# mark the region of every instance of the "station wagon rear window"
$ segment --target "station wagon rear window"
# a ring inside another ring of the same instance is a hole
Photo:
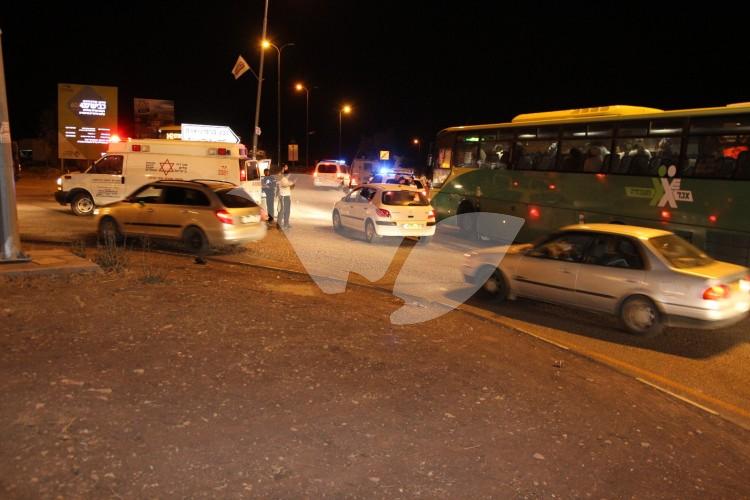
[[[247,208],[256,207],[257,205],[252,199],[250,195],[242,188],[233,188],[229,189],[224,189],[218,190],[215,192],[225,207],[230,208]]]

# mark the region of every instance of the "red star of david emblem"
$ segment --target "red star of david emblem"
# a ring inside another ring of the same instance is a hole
[[[174,164],[167,159],[166,158],[165,162],[159,162],[160,166],[159,171],[163,172],[163,173],[165,177],[169,175],[169,173],[173,172],[174,170],[173,168]]]

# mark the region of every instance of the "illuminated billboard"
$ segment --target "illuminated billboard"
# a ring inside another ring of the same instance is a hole
[[[93,160],[99,158],[106,149],[111,137],[115,132],[117,127],[117,87],[70,84],[58,84],[58,157],[62,159],[88,159]]]
[[[149,99],[141,98],[134,98],[134,134],[135,138],[159,138],[159,129],[164,126],[174,124],[174,101],[170,100]]]

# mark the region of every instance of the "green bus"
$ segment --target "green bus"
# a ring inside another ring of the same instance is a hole
[[[722,107],[667,111],[651,108],[620,105],[518,115],[509,123],[451,127],[438,133],[433,159],[433,186],[438,189],[432,200],[438,219],[469,212],[492,212],[525,218],[525,224],[516,240],[523,243],[567,224],[603,222],[628,224],[669,229],[691,241],[716,258],[746,265],[750,264],[750,102]],[[476,235],[477,227],[461,227],[466,234]],[[475,218],[460,218],[468,225]]]

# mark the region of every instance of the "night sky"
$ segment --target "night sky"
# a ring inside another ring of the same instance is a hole
[[[519,113],[611,104],[631,104],[663,108],[702,107],[750,100],[750,86],[745,78],[748,61],[747,20],[750,7],[742,11],[718,1],[697,6],[652,2],[589,3],[567,2],[558,4],[494,1],[354,1],[270,0],[269,38],[278,45],[289,42],[297,44],[283,51],[282,66],[283,137],[304,144],[304,95],[293,92],[293,82],[300,80],[311,85],[311,159],[336,156],[339,105],[352,103],[354,114],[343,118],[344,154],[350,158],[362,139],[373,138],[394,151],[409,152],[411,138],[420,137],[426,146],[441,128],[455,125],[507,121]],[[56,118],[57,82],[118,86],[121,136],[132,133],[133,97],[175,100],[177,122],[230,125],[248,146],[254,114],[256,81],[250,73],[235,81],[230,71],[239,53],[257,70],[264,0],[171,2],[72,2],[49,6],[40,2],[4,2],[0,14],[12,134],[17,138],[38,136],[41,122]],[[274,152],[276,141],[276,50],[267,51],[261,119],[261,146]]]

